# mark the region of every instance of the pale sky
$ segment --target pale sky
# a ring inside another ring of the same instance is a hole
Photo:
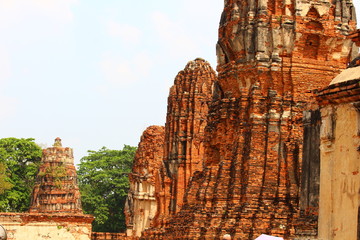
[[[0,133],[0,137],[35,138],[36,142],[44,146],[51,146],[56,137],[62,138],[63,146],[74,148],[75,162],[87,154],[87,150],[97,150],[104,146],[110,149],[122,149],[124,144],[137,146],[142,133],[149,125],[165,125],[168,90],[172,84],[177,73],[184,68],[188,61],[200,57],[209,61],[215,70],[216,60],[215,46],[217,39],[218,24],[223,6],[223,0],[134,0],[0,0]],[[360,9],[360,0],[354,0],[358,13]]]

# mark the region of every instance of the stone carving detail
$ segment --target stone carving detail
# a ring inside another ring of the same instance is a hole
[[[32,196],[30,211],[30,213],[67,213],[82,214],[81,197],[77,182],[77,177],[76,170],[74,165],[73,152],[72,148],[64,148],[62,147],[60,138],[56,138],[54,146],[43,150],[41,164]]]

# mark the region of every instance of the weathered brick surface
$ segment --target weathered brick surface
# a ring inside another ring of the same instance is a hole
[[[336,74],[345,67],[350,58],[353,45],[352,41],[345,36],[355,29],[354,14],[349,10],[353,9],[351,1],[342,1],[335,4],[330,1],[288,1],[288,5],[276,0],[262,1],[251,0],[247,1],[227,0],[220,23],[219,38],[217,48],[219,77],[214,90],[214,98],[209,111],[208,123],[205,129],[204,146],[204,169],[194,175],[186,190],[185,201],[181,210],[171,218],[164,228],[151,232],[145,232],[144,239],[217,239],[227,231],[236,239],[254,239],[263,233],[281,236],[286,239],[315,237],[317,233],[317,210],[300,209],[299,200],[303,145],[303,113],[312,97],[310,90],[327,86]]]
[[[77,177],[76,170],[74,165],[73,152],[72,148],[63,148],[61,144],[61,139],[57,138],[53,147],[48,148],[43,150],[41,164],[32,196],[30,211],[32,213],[73,213],[82,214],[81,197],[77,181]]]
[[[174,84],[171,88],[168,100],[168,109],[165,130],[163,161],[159,166],[159,173],[156,177],[155,182],[155,188],[157,204],[157,212],[151,225],[157,229],[152,228],[150,235],[156,235],[156,232],[161,230],[171,216],[180,210],[183,204],[183,200],[186,188],[194,172],[202,170],[204,149],[203,143],[204,139],[204,129],[207,123],[207,119],[209,104],[212,98],[213,85],[216,79],[216,73],[211,67],[209,63],[202,59],[198,58],[189,62],[183,70],[179,72],[175,79]]]
[[[360,29],[357,29],[356,31],[348,35],[348,38],[352,40],[359,48],[360,46]]]
[[[204,137],[204,129],[207,123],[208,105],[212,97],[212,90],[213,84],[216,79],[216,73],[211,67],[209,63],[202,59],[198,58],[192,61],[189,61],[184,70],[180,71],[176,77],[173,86],[171,87],[168,99],[168,108],[165,129],[164,163],[159,176],[156,192],[158,193],[159,207],[156,219],[154,226],[158,226],[164,223],[169,216],[178,212],[183,204],[183,200],[186,188],[194,172],[202,170],[204,149],[203,145]]]
[[[155,215],[157,208],[157,203],[155,197],[155,178],[159,175],[159,171],[163,159],[164,139],[164,126],[149,126],[143,133],[135,157],[133,164],[132,172],[129,176],[130,184],[130,188],[126,204],[125,213],[126,217],[127,233],[128,236],[140,236],[143,230],[149,227]]]

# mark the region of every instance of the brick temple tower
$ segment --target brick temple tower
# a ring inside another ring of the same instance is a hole
[[[181,209],[187,187],[194,173],[203,169],[204,142],[205,127],[207,124],[207,117],[210,103],[212,98],[213,86],[217,77],[215,72],[207,61],[197,57],[194,61],[189,61],[183,70],[178,73],[170,90],[165,128],[165,132],[162,163],[159,166],[159,172],[155,181],[155,190],[157,205],[156,214],[151,225],[154,228],[142,233],[153,237],[157,235],[159,230],[166,226],[168,220]]]
[[[208,105],[212,98],[212,93],[213,85],[216,79],[216,74],[208,62],[200,58],[189,61],[184,70],[180,71],[176,77],[173,86],[171,87],[168,99],[168,106],[165,130],[164,165],[166,169],[167,175],[171,180],[169,213],[172,214],[178,212],[183,204],[183,200],[186,188],[193,173],[202,169],[203,165],[202,157],[204,153],[203,143],[204,139],[204,130],[207,123]]]
[[[213,85],[216,79],[216,74],[208,62],[200,58],[189,61],[183,70],[179,72],[174,81],[174,85],[171,87],[168,99],[168,105],[165,129],[165,137],[163,165],[160,172],[161,173],[156,190],[159,192],[158,199],[160,206],[157,213],[156,224],[163,224],[169,216],[178,212],[182,208],[185,191],[194,172],[202,170],[203,166],[204,143],[204,130],[207,123],[207,117],[209,108],[209,104],[212,98],[212,93]]]
[[[317,236],[317,216],[309,211],[317,208],[318,200],[310,198],[303,199],[299,196],[319,195],[308,191],[319,191],[316,187],[309,189],[301,185],[302,176],[310,169],[303,169],[303,111],[308,109],[312,96],[310,90],[325,87],[344,68],[357,50],[352,41],[346,36],[355,30],[355,13],[351,0],[299,0],[225,0],[224,10],[221,18],[217,48],[218,64],[218,83],[215,84],[213,101],[209,109],[208,121],[204,137],[204,170],[194,175],[187,188],[183,207],[170,221],[164,229],[163,237],[170,239],[209,239],[218,238],[225,233],[230,233],[234,239],[254,239],[262,233],[280,236],[289,239]]]
[[[159,174],[159,170],[162,165],[164,144],[164,126],[150,126],[142,134],[135,156],[133,163],[132,171],[129,175],[130,188],[128,193],[128,197],[126,201],[125,210],[127,230],[127,236],[139,237],[144,229],[149,228],[153,221],[158,205],[155,197],[156,179]]]
[[[30,213],[65,213],[82,214],[81,197],[77,182],[77,176],[74,164],[73,151],[71,148],[66,148],[62,147],[61,140],[60,138],[56,138],[53,147],[45,149],[43,151],[40,169],[36,180],[36,184],[34,188],[31,202]]]

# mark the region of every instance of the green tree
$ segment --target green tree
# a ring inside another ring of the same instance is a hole
[[[128,175],[131,171],[133,159],[135,155],[136,147],[125,145],[122,150],[111,150],[104,147],[97,151],[88,151],[89,155],[82,158],[77,172],[79,181],[79,185],[82,197],[82,204],[84,212],[96,216],[93,225],[93,231],[100,232],[119,232],[126,229],[124,211],[124,207],[129,187]]]
[[[23,212],[28,210],[30,206],[31,194],[39,167],[41,158],[42,150],[34,141],[34,139],[30,138],[25,139],[11,138],[0,139],[0,182],[3,181],[7,183],[2,193],[0,190],[0,211],[7,212]],[[7,172],[4,172],[5,168]]]
[[[10,189],[14,186],[8,181],[8,175],[6,171],[6,166],[2,163],[0,163],[0,194],[4,194],[5,191]]]

